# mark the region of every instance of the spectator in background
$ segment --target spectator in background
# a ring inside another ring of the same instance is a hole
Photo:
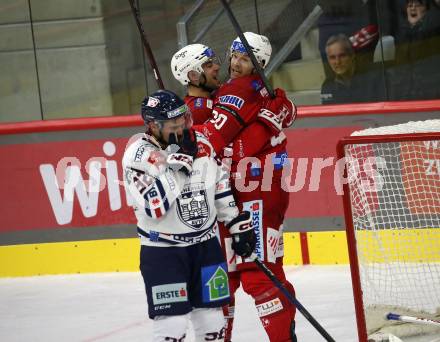
[[[406,19],[396,33],[395,39],[396,45],[396,56],[394,64],[390,71],[390,89],[391,99],[396,100],[404,100],[431,99],[440,97],[440,22],[438,3],[436,1],[431,8],[431,3],[427,0],[405,0],[404,14]]]
[[[349,38],[343,34],[339,34],[330,37],[326,44],[326,55],[333,75],[324,82],[321,89],[321,102],[324,104],[336,104],[358,102],[371,102],[383,100],[385,92],[384,89],[384,83],[379,74],[372,70],[364,74],[358,70],[356,63],[356,56]]]
[[[323,63],[326,78],[332,78],[333,74],[332,70],[327,59],[326,48],[326,43],[331,36],[342,33],[349,37],[353,35],[364,27],[372,24],[376,24],[377,20],[375,8],[376,0],[319,0],[318,3],[324,12],[320,17],[317,24],[319,32],[319,49]],[[363,49],[362,53],[367,55],[363,60],[367,61],[368,57],[372,61],[374,46],[371,50]]]

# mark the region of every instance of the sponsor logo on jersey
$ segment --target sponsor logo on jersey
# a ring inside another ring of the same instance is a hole
[[[227,299],[229,296],[229,290],[228,277],[226,269],[226,264],[224,262],[220,264],[202,267],[201,271],[201,275],[203,288],[203,302],[207,303],[224,299]]]
[[[155,311],[162,310],[170,309],[171,307],[171,305],[167,304],[165,305],[160,305],[154,306],[154,309]]]
[[[224,95],[219,98],[219,103],[223,104],[232,105],[232,106],[238,108],[236,109],[241,109],[244,103],[244,100],[241,98],[237,96],[231,95]]]
[[[145,146],[143,145],[141,146],[137,149],[135,153],[135,157],[134,161],[136,162],[140,162],[143,154],[145,150]]]
[[[186,283],[170,283],[172,284],[167,284],[155,286],[152,287],[152,296],[154,305],[158,305],[163,304],[179,302],[184,302],[188,300],[187,293],[187,287]]]
[[[279,298],[275,298],[275,299],[256,305],[257,312],[259,317],[263,317],[274,313],[282,310],[283,308],[282,302]]]
[[[207,99],[206,102],[206,106],[211,109],[213,108],[213,101],[209,99]]]
[[[263,204],[262,200],[255,200],[257,201],[243,202],[243,210],[250,211],[252,220],[251,223],[253,229],[254,229],[256,237],[256,244],[255,251],[260,260],[265,260],[264,256],[265,256],[263,241]]]
[[[194,107],[197,108],[202,108],[203,106],[203,99],[201,98],[197,98],[194,103]]]
[[[252,88],[256,91],[258,91],[262,88],[263,84],[262,86],[262,81],[260,80],[253,80],[251,83]]]
[[[159,239],[159,232],[153,231],[150,230],[149,233],[149,237],[150,241],[157,242]]]
[[[152,97],[149,97],[147,103],[147,107],[153,107],[153,108],[157,106],[160,102],[160,100],[156,98]]]
[[[147,202],[145,207],[145,211],[147,215],[153,218],[158,218],[162,217],[169,208],[169,204],[162,184],[160,180],[156,180],[155,184],[144,194],[144,197]]]
[[[180,219],[184,223],[189,227],[195,230],[200,230],[205,224],[209,218],[209,205],[207,200],[205,187],[203,183],[190,183],[185,186],[181,193],[180,198],[177,199],[178,213]]]
[[[217,225],[215,225],[201,232],[201,234],[196,236],[188,236],[184,234],[177,234],[171,235],[169,239],[176,242],[180,242],[190,244],[194,244],[199,243],[210,240],[210,239],[216,237]]]
[[[260,95],[263,97],[268,97],[269,95],[269,94],[266,88],[264,86],[260,91]]]
[[[267,228],[267,257],[267,261],[271,262],[275,262],[278,252],[280,241],[280,235],[278,231],[272,228]]]

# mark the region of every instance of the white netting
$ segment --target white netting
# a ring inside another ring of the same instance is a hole
[[[377,143],[353,144],[345,146],[345,153],[348,163],[348,173],[353,225],[355,230],[356,245],[367,325],[369,333],[378,331],[384,323],[391,324],[383,319],[383,312],[387,306],[393,307],[399,313],[409,312],[433,318],[439,314],[440,302],[440,120],[430,120],[423,122],[411,122],[404,124],[358,131],[352,134],[358,136],[434,132],[438,138],[428,140],[389,142],[386,137]],[[402,334],[421,334],[418,327],[415,332]]]
[[[390,126],[385,126],[365,129],[360,131],[356,131],[351,134],[351,136],[358,136],[381,135],[397,134],[416,133],[421,133],[440,132],[440,120],[428,120],[424,121],[411,121],[406,123],[398,124]]]

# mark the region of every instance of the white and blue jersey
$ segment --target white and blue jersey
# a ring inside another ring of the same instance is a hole
[[[142,245],[163,247],[178,246],[188,246],[208,240],[216,236],[217,220],[228,222],[239,214],[230,188],[229,177],[226,170],[220,166],[214,158],[214,149],[204,135],[197,133],[198,154],[193,163],[190,175],[176,169],[167,164],[167,156],[173,152],[174,145],[165,150],[161,148],[159,143],[150,135],[145,135],[130,145],[125,152],[123,159],[124,181],[127,192],[131,199],[137,220],[138,230]]]

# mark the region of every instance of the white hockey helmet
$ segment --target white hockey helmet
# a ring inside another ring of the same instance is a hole
[[[244,35],[255,56],[257,61],[262,67],[262,68],[266,67],[270,59],[272,51],[272,48],[268,38],[265,36],[261,35],[251,32],[245,32]],[[241,53],[247,53],[246,50],[239,37],[237,37],[232,43],[230,49],[230,53],[237,51]]]
[[[212,61],[216,63],[219,63],[212,49],[205,45],[201,44],[191,44],[184,47],[178,51],[174,54],[171,60],[171,68],[173,75],[181,84],[186,85],[190,83],[188,76],[188,72],[195,71],[199,73],[203,73],[202,65],[207,62]]]

